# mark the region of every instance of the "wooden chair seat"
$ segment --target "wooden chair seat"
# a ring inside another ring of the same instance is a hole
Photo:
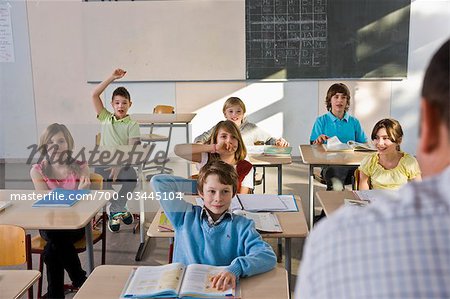
[[[32,253],[38,254],[42,254],[45,246],[47,243],[45,239],[43,239],[39,234],[31,239],[31,249]],[[79,253],[84,252],[86,249],[86,239],[84,236],[83,238],[74,243],[75,248],[78,254]],[[102,239],[102,232],[99,230],[92,230],[92,235],[94,244],[98,242]]]

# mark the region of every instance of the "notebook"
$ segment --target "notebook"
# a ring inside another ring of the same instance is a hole
[[[82,200],[83,196],[90,193],[90,190],[69,190],[57,188],[48,193],[43,199],[36,201],[33,205],[33,207],[70,207],[77,203],[80,200]]]

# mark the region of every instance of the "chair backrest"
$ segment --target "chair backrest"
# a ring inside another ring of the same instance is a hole
[[[28,259],[30,251],[30,245],[27,240],[27,236],[25,230],[21,227],[13,225],[0,225],[0,266],[5,266],[18,265],[26,263]]]
[[[101,133],[97,133],[95,137],[95,145],[100,145],[101,135]]]
[[[175,113],[174,108],[173,106],[163,105],[158,105],[154,107],[153,112],[153,113],[158,114],[173,114]]]
[[[94,173],[90,173],[90,178],[91,184],[90,189],[93,190],[102,190],[103,188],[103,178],[100,174],[96,173],[92,172]]]

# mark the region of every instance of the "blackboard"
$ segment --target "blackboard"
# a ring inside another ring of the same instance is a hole
[[[356,78],[404,78],[407,74],[410,13],[410,0],[246,0],[246,79]]]

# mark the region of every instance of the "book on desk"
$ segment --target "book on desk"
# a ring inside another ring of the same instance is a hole
[[[70,207],[77,203],[83,196],[90,193],[90,190],[83,189],[79,190],[69,190],[60,188],[56,188],[51,191],[41,199],[35,202],[32,206],[35,207]]]
[[[342,152],[351,151],[349,152],[356,151],[363,151],[374,152],[378,150],[372,145],[368,143],[361,143],[354,141],[351,140],[345,143],[342,143],[337,136],[334,136],[328,139],[327,138],[327,143],[322,145],[326,152]]]
[[[235,290],[230,288],[224,291],[219,291],[216,289],[212,288],[210,278],[216,274],[224,270],[225,267],[220,267],[207,265],[193,264],[186,266],[180,263],[173,263],[168,265],[158,266],[139,266],[131,273],[129,278],[122,293],[121,298],[180,298],[184,297],[199,298],[237,298],[239,291],[239,287]]]

